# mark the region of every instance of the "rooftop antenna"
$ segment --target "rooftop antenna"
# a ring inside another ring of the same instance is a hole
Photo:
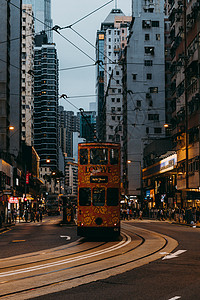
[[[117,0],[115,0],[115,9],[117,9]]]

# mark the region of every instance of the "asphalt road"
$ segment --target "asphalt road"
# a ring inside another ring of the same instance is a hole
[[[179,242],[179,246],[172,252],[178,254],[172,258],[163,260],[163,258],[143,266],[110,278],[81,286],[56,293],[34,298],[35,299],[49,300],[54,299],[73,299],[86,300],[95,299],[101,299],[105,300],[110,299],[161,300],[174,300],[178,299],[185,300],[200,300],[200,229],[165,223],[167,222],[156,222],[137,221],[128,223],[134,226],[137,226],[167,235],[175,239]],[[187,250],[184,252],[176,252],[180,250]]]
[[[61,220],[60,216],[53,216],[49,217],[44,217],[43,222],[23,223],[17,224],[8,231],[0,234],[0,259],[22,254],[48,249],[64,245],[73,241],[77,239],[76,230],[76,226],[59,226]],[[71,237],[68,240],[62,236],[67,236]]]

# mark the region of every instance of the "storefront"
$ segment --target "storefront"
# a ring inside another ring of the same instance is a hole
[[[177,176],[177,168],[176,170],[177,162],[177,157],[176,152],[165,157],[163,155],[161,160],[154,164],[142,170],[143,190],[144,197],[144,201],[149,208],[154,208],[152,207],[161,208],[165,207],[168,208],[176,207],[176,203],[177,183],[176,184]]]

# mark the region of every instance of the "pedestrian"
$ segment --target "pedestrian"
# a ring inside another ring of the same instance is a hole
[[[25,219],[25,222],[29,221],[28,220],[28,212],[26,208],[24,215]]]
[[[139,212],[139,219],[142,220],[143,218],[142,219],[143,211],[141,209]]]
[[[132,219],[132,211],[131,207],[129,213],[130,219]]]
[[[35,224],[35,212],[33,211],[31,211],[31,223],[33,220]]]
[[[11,212],[9,208],[8,213],[8,223],[11,224]]]
[[[17,212],[15,208],[13,212],[14,221],[16,224],[17,218]]]
[[[36,213],[36,219],[38,223],[39,221],[40,214],[38,209]]]
[[[126,219],[129,220],[130,211],[129,208],[127,208],[126,213]]]
[[[41,223],[42,222],[43,214],[41,209],[39,213],[40,219]]]

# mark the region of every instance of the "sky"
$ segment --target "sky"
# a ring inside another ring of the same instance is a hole
[[[54,32],[54,40],[58,52],[59,64],[59,95],[66,94],[71,104],[62,98],[59,101],[59,105],[64,106],[65,110],[77,112],[79,108],[83,108],[85,111],[89,110],[89,102],[96,102],[95,90],[96,76],[96,72],[94,64],[95,59],[95,51],[96,33],[100,28],[101,24],[106,18],[110,12],[115,6],[115,1],[114,1],[95,12],[83,20],[72,26],[72,28],[64,29],[59,32],[70,41],[69,42],[58,34]],[[52,17],[54,26],[56,25],[63,27],[70,25],[94,11],[109,2],[109,0],[52,0]],[[130,16],[131,14],[131,0],[117,0],[117,7],[123,11],[125,15]],[[87,56],[73,46],[70,42],[76,45],[78,47],[88,55]],[[79,34],[93,45],[93,47],[80,37]],[[60,70],[66,68],[75,68],[70,70]],[[78,69],[81,66],[86,66]],[[77,32],[76,34],[73,30]],[[88,56],[92,58],[91,60]]]

